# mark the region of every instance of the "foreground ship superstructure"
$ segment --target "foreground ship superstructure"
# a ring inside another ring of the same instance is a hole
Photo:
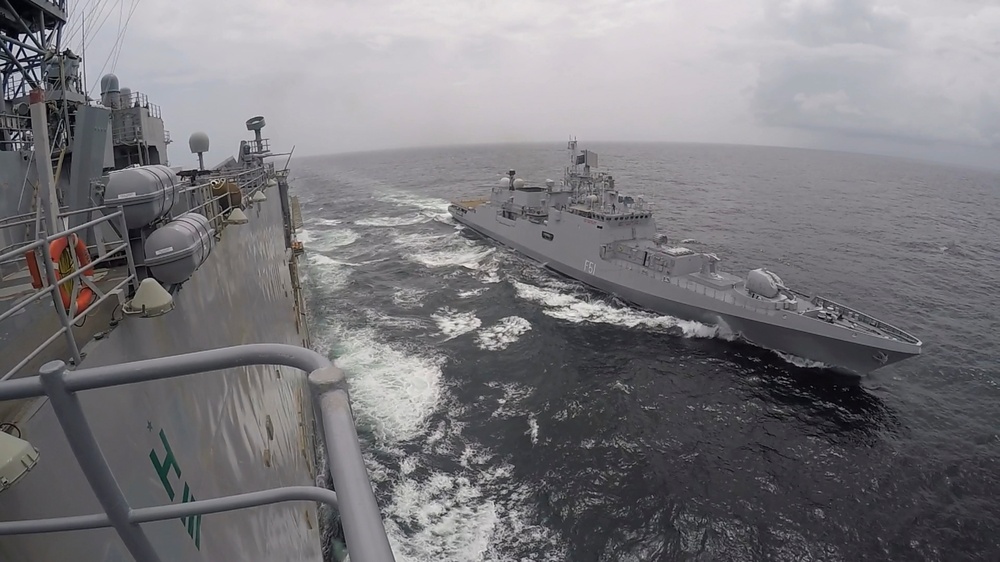
[[[917,338],[885,322],[831,300],[789,289],[774,272],[755,268],[744,279],[719,270],[716,254],[696,252],[684,247],[667,245],[657,233],[652,210],[641,198],[634,198],[619,191],[611,174],[595,173],[597,154],[588,150],[578,151],[576,141],[569,141],[570,163],[561,186],[548,179],[545,187],[529,186],[512,171],[494,187],[489,200],[455,201],[448,207],[451,214],[460,223],[539,262],[553,270],[651,311],[725,327],[758,346],[862,374],[920,353],[922,344]]]

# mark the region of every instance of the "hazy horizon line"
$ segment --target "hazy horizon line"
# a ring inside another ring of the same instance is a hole
[[[998,164],[994,166],[960,163],[947,160],[924,158],[916,156],[907,156],[883,152],[815,147],[780,145],[782,144],[755,144],[736,142],[674,141],[662,140],[593,140],[581,141],[577,139],[583,149],[589,144],[598,145],[604,144],[635,145],[687,145],[794,150],[825,152],[894,159],[953,168],[993,172],[1000,172],[1000,154],[998,154]],[[408,145],[394,147],[308,154],[298,157],[302,159],[331,157],[428,150],[514,146],[518,145],[525,146],[548,145],[569,142],[570,138],[559,141],[504,141]]]

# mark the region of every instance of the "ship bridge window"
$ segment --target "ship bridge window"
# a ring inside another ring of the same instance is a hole
[[[551,241],[554,237],[552,233],[544,231],[543,230],[541,234],[543,239]]]

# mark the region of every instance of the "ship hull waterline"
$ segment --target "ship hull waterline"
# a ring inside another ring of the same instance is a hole
[[[468,219],[473,213],[465,214],[452,211],[451,215],[459,223],[485,238],[503,245],[541,264],[550,270],[580,282],[592,288],[615,297],[637,307],[661,314],[727,328],[737,337],[761,348],[824,364],[829,370],[848,375],[863,376],[877,369],[919,354],[919,348],[914,352],[904,348],[911,347],[903,344],[894,349],[888,346],[873,346],[774,325],[761,321],[712,310],[694,307],[653,294],[616,284],[529,248]]]

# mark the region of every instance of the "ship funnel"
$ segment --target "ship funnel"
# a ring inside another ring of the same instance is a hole
[[[189,138],[189,147],[192,154],[197,154],[199,159],[199,169],[204,170],[203,154],[209,151],[209,138],[206,133],[200,131],[191,134]]]

